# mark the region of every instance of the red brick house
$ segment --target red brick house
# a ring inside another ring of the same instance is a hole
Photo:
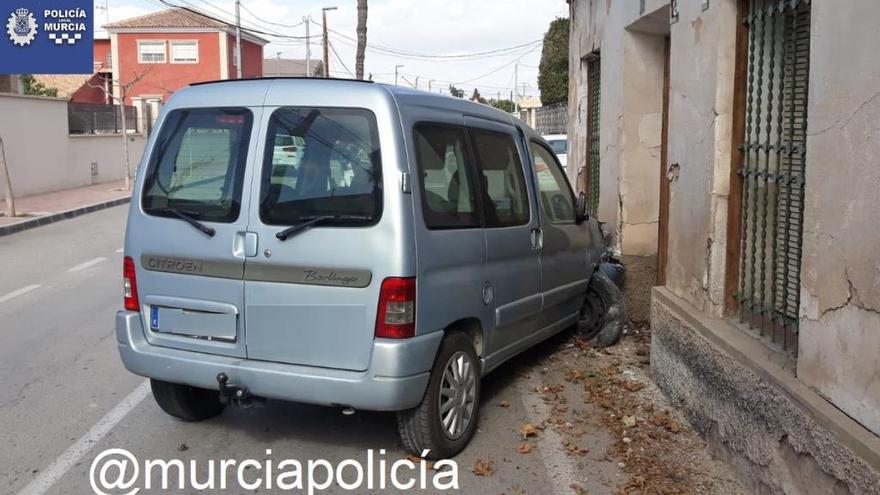
[[[233,25],[181,8],[174,8],[108,24],[104,26],[110,35],[112,78],[114,82],[114,91],[140,77],[127,92],[125,104],[131,104],[131,97],[156,98],[164,100],[174,91],[195,82],[235,78],[238,64],[235,47],[235,29]],[[263,75],[263,47],[268,41],[242,30],[242,78],[259,77]]]
[[[112,91],[112,67],[110,38],[107,36],[102,38],[97,36],[94,40],[94,58],[92,75],[77,74],[67,75],[62,74],[34,75],[35,80],[47,87],[57,90],[57,96],[74,102],[104,104],[111,103],[108,92]]]

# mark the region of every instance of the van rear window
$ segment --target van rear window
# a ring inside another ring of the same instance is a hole
[[[178,109],[168,113],[155,144],[146,173],[142,198],[142,207],[147,214],[173,217],[172,210],[182,212],[198,220],[231,223],[239,217],[246,159],[253,118],[249,110],[242,108]]]
[[[268,127],[261,186],[260,213],[262,221],[269,225],[292,225],[317,216],[329,216],[337,218],[324,221],[322,225],[334,224],[352,226],[370,225],[379,220],[382,208],[382,192],[381,161],[376,120],[373,113],[365,109],[335,108],[284,107],[273,112]]]

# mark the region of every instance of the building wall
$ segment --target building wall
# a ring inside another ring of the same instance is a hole
[[[99,136],[68,136],[67,101],[53,98],[21,96],[0,94],[0,135],[3,139],[7,164],[16,197],[31,195],[117,180],[124,178],[123,144],[121,135]],[[130,162],[133,170],[141,158],[146,141],[142,135],[129,135]],[[98,165],[98,176],[92,177],[91,165],[95,161]],[[0,182],[6,180],[0,176]]]
[[[876,213],[880,208],[880,71],[875,54],[880,32],[867,20],[880,17],[880,3],[852,5],[826,0],[811,1],[810,70],[798,352],[794,357],[756,338],[725,314],[727,250],[738,253],[738,238],[729,246],[727,237],[731,194],[734,111],[734,93],[739,0],[711,0],[705,11],[699,1],[679,1],[679,19],[669,25],[670,47],[668,170],[661,176],[655,169],[657,65],[656,23],[643,21],[665,2],[646,2],[645,14],[639,14],[639,2],[608,0],[572,0],[569,173],[574,173],[585,164],[587,85],[586,55],[598,50],[601,55],[602,76],[599,220],[606,221],[615,246],[624,254],[651,253],[656,215],[654,192],[662,179],[669,182],[668,260],[662,298],[656,290],[652,301],[652,370],[660,386],[687,408],[708,436],[716,439],[765,492],[776,493],[878,493],[880,466],[880,225]],[[841,411],[780,428],[777,420],[754,408],[727,407],[725,401],[760,404],[769,399],[785,406],[774,414],[803,415],[806,402]],[[762,374],[754,391],[747,387],[749,368],[718,363],[757,358],[775,362],[776,371]],[[871,466],[850,469],[823,455],[840,447],[841,455],[869,459]],[[700,336],[697,328],[718,327],[717,335],[737,334],[725,349]],[[797,473],[819,467],[817,480]],[[787,383],[799,392],[776,394]],[[843,439],[841,431],[857,432]],[[757,346],[735,347],[747,341]]]
[[[110,68],[112,64],[110,38],[106,39],[98,39],[94,40],[93,49],[93,57],[96,70]]]
[[[195,82],[215,80],[220,79],[220,48],[219,39],[216,32],[194,32],[190,33],[120,33],[116,35],[119,65],[118,72],[120,84],[125,85],[143,73],[142,79],[130,89],[125,104],[130,105],[132,96],[160,96],[165,100],[172,92]],[[171,63],[170,44],[166,49],[166,64],[139,64],[138,58],[137,40],[197,40],[199,44],[199,62],[195,64],[187,64]]]
[[[802,267],[798,377],[850,415],[880,436],[880,271],[880,165],[880,66],[876,61],[876,47],[880,40],[880,32],[873,23],[863,20],[880,18],[880,2],[867,2],[845,8],[829,0],[812,2],[812,21],[804,233]]]
[[[242,73],[243,78],[263,77],[263,46],[242,38],[242,56],[243,60]],[[235,44],[235,38],[234,34],[227,35],[229,78],[236,78],[237,68],[234,62]]]

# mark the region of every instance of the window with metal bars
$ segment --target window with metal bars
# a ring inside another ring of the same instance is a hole
[[[739,284],[736,295],[739,319],[788,351],[797,354],[797,340],[803,217],[810,40],[810,0],[752,0],[744,22],[749,30],[745,136],[742,144],[743,160],[739,173],[742,182]]]
[[[600,178],[599,174],[600,160],[600,112],[601,88],[600,84],[601,76],[600,56],[596,53],[587,62],[588,89],[587,144],[586,190],[589,213],[594,217],[598,212]]]

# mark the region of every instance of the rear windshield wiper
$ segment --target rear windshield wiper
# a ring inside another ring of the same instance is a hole
[[[213,237],[215,234],[215,229],[202,223],[192,216],[192,213],[186,212],[173,208],[166,208],[159,209],[159,212],[169,214],[188,223],[209,237]]]
[[[363,221],[369,221],[373,217],[361,215],[321,215],[323,216],[303,217],[300,218],[301,222],[276,233],[276,238],[283,241],[294,235],[306,230],[311,227],[319,223],[330,220],[341,221],[348,221],[352,220]]]

